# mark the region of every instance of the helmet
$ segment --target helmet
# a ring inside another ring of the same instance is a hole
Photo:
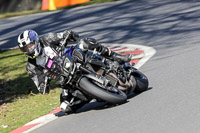
[[[18,45],[21,51],[30,58],[34,59],[35,57],[36,59],[37,55],[38,57],[41,51],[41,48],[38,35],[35,31],[31,30],[27,30],[25,31],[18,36]]]

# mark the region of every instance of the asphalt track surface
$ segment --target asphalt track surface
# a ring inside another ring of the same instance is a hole
[[[200,132],[200,64],[200,36],[200,2],[193,0],[188,1],[184,0],[170,0],[166,1],[160,0],[130,0],[126,1],[121,1],[98,5],[61,11],[19,17],[10,19],[0,20],[0,48],[6,48],[13,47],[15,43],[16,35],[26,29],[33,29],[42,34],[52,31],[58,32],[64,29],[72,29],[80,33],[80,35],[93,37],[103,43],[118,43],[139,44],[153,47],[158,53],[139,69],[146,74],[150,82],[149,90],[139,95],[131,97],[127,103],[119,106],[105,108],[99,103],[89,105],[82,109],[79,113],[60,117],[53,121],[31,132],[34,133],[46,132],[59,133],[65,132],[74,133],[84,133],[89,132],[100,133],[104,132],[113,133],[123,132],[128,133],[132,132],[137,133],[196,133]]]

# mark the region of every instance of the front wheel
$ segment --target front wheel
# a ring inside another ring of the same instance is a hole
[[[120,90],[116,88],[117,92],[112,92],[105,89],[99,86],[94,83],[93,82],[93,81],[85,77],[84,77],[80,80],[79,85],[82,89],[82,90],[86,92],[92,96],[94,96],[94,97],[110,103],[115,104],[121,104],[125,102],[126,102],[127,98],[126,94]]]

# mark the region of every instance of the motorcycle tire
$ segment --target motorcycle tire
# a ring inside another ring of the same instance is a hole
[[[134,74],[134,77],[136,81],[136,86],[134,92],[134,93],[138,94],[143,92],[147,90],[148,89],[149,81],[148,83],[148,78],[141,72],[137,70]]]
[[[83,91],[84,91],[92,96],[93,96],[98,99],[100,99],[106,102],[114,104],[121,104],[126,102],[127,98],[126,94],[122,91],[118,89],[118,92],[120,93],[116,93],[108,91],[100,87],[87,78],[85,77],[84,77],[80,80],[79,85]]]

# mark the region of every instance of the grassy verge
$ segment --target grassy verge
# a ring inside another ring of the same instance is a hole
[[[43,95],[39,94],[36,88],[31,80],[26,73],[26,65],[27,57],[25,57],[19,49],[13,49],[15,50],[1,51],[0,52],[0,107],[0,133],[6,133],[23,125],[32,120],[48,113],[55,109],[59,106],[59,91],[61,91],[57,88],[51,90],[50,94],[48,95]],[[51,82],[51,86],[54,88],[56,84],[52,83]]]
[[[15,12],[0,14],[0,19],[10,18],[11,17],[20,16],[32,14],[44,12],[48,12],[47,11],[37,10],[28,10],[30,11]],[[59,8],[57,10],[65,9],[69,9],[71,8],[83,6],[97,4],[108,2],[117,1],[119,0],[89,0],[91,1],[83,4],[81,4],[70,6]]]

